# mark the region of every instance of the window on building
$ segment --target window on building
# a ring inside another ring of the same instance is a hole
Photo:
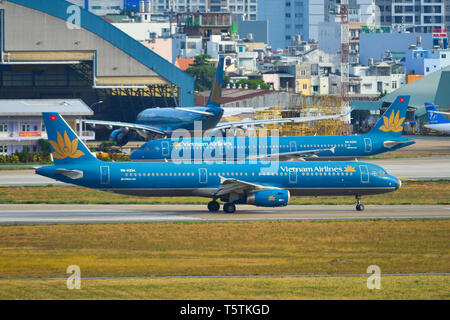
[[[8,132],[8,125],[6,124],[0,124],[0,132]]]
[[[392,81],[392,89],[396,89],[397,87],[397,81]]]
[[[30,124],[22,124],[22,132],[28,132],[32,131],[30,129]]]
[[[7,154],[8,152],[8,146],[6,145],[0,145],[0,154]]]

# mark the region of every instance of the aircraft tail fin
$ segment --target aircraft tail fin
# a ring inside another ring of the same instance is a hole
[[[437,124],[446,123],[450,123],[450,121],[441,114],[439,113],[435,113],[438,111],[434,104],[430,102],[426,102],[428,103],[425,103],[426,110],[430,125],[431,124]]]
[[[220,107],[221,102],[221,98],[223,83],[224,63],[224,59],[222,56],[219,60],[217,69],[213,83],[210,95],[208,102],[208,106],[209,105],[216,107]]]
[[[52,154],[55,165],[62,164],[68,164],[83,161],[92,161],[94,160],[99,161],[90,151],[73,130],[61,116],[59,113],[45,112],[42,114],[48,136],[48,140],[51,146]]]
[[[403,127],[410,97],[411,96],[398,96],[396,99],[386,111],[380,119],[370,131],[369,133],[383,134],[385,135],[387,134],[393,136],[402,136]]]

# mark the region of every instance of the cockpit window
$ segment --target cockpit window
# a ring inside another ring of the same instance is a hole
[[[385,171],[386,170],[380,169],[378,174],[379,174],[380,177],[383,177],[387,175],[387,172]]]

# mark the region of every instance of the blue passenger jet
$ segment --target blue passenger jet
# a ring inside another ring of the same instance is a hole
[[[200,158],[207,160],[221,158],[233,159],[266,158],[284,160],[308,160],[353,159],[361,157],[370,156],[398,149],[416,143],[412,138],[402,137],[403,126],[406,115],[409,100],[409,96],[398,96],[394,103],[389,107],[381,118],[368,133],[356,136],[292,136],[272,138],[252,138],[246,137],[216,138],[212,137],[201,139],[190,138],[168,139],[160,139],[147,142],[142,147],[131,154],[131,160],[136,161],[186,160],[188,158]],[[265,150],[261,154],[260,150]],[[267,146],[266,150],[263,145]]]
[[[223,84],[223,78],[224,58],[220,58],[215,77],[208,102],[206,106],[197,106],[186,108],[152,108],[146,109],[139,113],[136,119],[136,123],[115,122],[96,120],[85,120],[84,122],[93,126],[98,125],[106,126],[109,128],[119,127],[119,129],[112,131],[110,138],[120,146],[127,144],[129,140],[129,131],[134,130],[142,137],[147,140],[151,140],[154,137],[163,137],[168,136],[174,131],[178,129],[184,129],[190,131],[196,130],[196,125],[201,124],[201,129],[206,130],[214,128],[221,131],[232,130],[239,128],[272,123],[305,122],[328,119],[334,119],[346,116],[346,114],[338,115],[331,115],[311,117],[299,117],[276,119],[246,121],[244,122],[219,122],[224,114],[224,110],[221,106],[221,96]]]
[[[427,114],[429,120],[429,124],[423,126],[432,130],[440,131],[444,133],[450,133],[450,120],[449,120],[443,116],[443,114],[450,115],[450,113],[442,112],[437,111],[437,109],[433,103],[425,103]]]
[[[210,212],[216,212],[221,208],[217,199],[226,202],[223,208],[226,213],[235,213],[236,204],[249,204],[266,207],[280,207],[288,205],[291,195],[340,195],[352,195],[356,197],[358,210],[364,210],[364,206],[361,202],[361,196],[391,192],[401,188],[401,181],[388,173],[381,167],[373,164],[358,162],[287,162],[248,163],[240,164],[235,162],[218,164],[201,163],[188,165],[175,162],[103,162],[95,157],[58,113],[42,113],[52,151],[54,165],[41,167],[36,169],[37,174],[67,183],[108,192],[139,196],[200,196],[214,199],[207,205]]]

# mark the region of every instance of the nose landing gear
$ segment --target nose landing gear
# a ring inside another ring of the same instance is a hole
[[[355,197],[357,202],[356,206],[356,210],[359,211],[364,211],[365,207],[364,208],[364,204],[362,204],[362,197],[360,195],[356,195],[356,197]]]

